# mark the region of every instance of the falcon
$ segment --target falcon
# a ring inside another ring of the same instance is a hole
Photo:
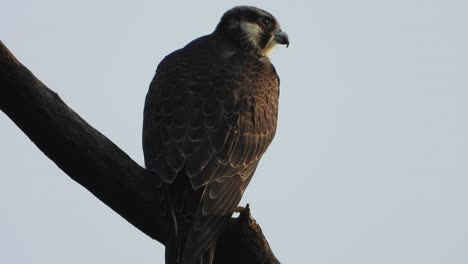
[[[144,108],[143,145],[146,167],[160,177],[164,193],[162,198],[169,206],[161,213],[169,216],[168,239],[166,246],[166,263],[190,264],[197,263],[212,263],[216,241],[226,223],[235,210],[262,157],[276,133],[279,89],[279,78],[268,56],[276,44],[290,45],[288,38],[273,15],[259,8],[240,5],[229,10],[222,16],[213,33],[196,39],[165,57],[158,66],[147,95]]]

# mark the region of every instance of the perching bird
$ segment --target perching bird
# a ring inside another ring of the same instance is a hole
[[[226,223],[236,208],[261,158],[275,135],[277,119],[279,88],[279,79],[274,67],[267,56],[276,44],[290,45],[287,34],[281,31],[279,23],[270,13],[255,7],[241,6],[228,10],[222,17],[213,33],[194,40],[182,48],[166,56],[159,65],[146,97],[143,130],[143,144],[146,166],[162,179],[162,186],[167,189],[163,198],[170,204],[166,213],[171,216],[171,229],[166,248],[166,263],[190,264],[197,263],[212,263],[216,241]]]

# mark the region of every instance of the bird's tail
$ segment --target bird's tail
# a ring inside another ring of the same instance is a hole
[[[176,240],[174,239],[169,239],[166,245],[165,250],[165,264],[178,264],[177,248],[176,244],[175,246]]]
[[[193,254],[191,258],[183,257],[189,252],[183,252],[188,250],[190,250],[186,248],[186,243],[188,236],[189,231],[187,229],[192,225],[187,225],[184,220],[188,220],[179,215],[180,219],[178,218],[174,208],[171,203],[170,198],[169,199],[170,206],[169,231],[169,238],[167,241],[165,252],[165,264],[212,264],[213,262],[215,252],[216,242],[213,242],[199,258],[193,258]]]
[[[177,220],[173,206],[169,195],[166,193],[170,210],[169,215],[169,237],[165,246],[165,264],[178,264],[178,235]],[[167,188],[166,191],[167,193]]]
[[[216,245],[216,242],[209,246],[209,247],[200,257],[200,258],[192,263],[189,263],[185,260],[183,260],[183,247],[180,247],[180,244],[183,244],[179,236],[179,239],[169,239],[166,246],[165,255],[165,264],[211,264],[213,263]],[[184,242],[186,240],[182,239]]]
[[[208,249],[201,257],[197,264],[212,264],[213,262],[215,251],[216,243],[213,243]]]
[[[204,189],[194,190],[189,182],[189,177],[179,177],[171,184],[169,192],[168,190],[171,217],[170,220],[170,236],[166,245],[166,264],[212,264],[215,252],[216,240],[220,233],[226,221],[230,218],[230,214],[222,215],[215,214],[209,215],[204,215],[200,204],[203,198]]]

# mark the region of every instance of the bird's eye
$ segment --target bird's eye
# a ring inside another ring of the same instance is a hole
[[[261,17],[260,20],[261,24],[266,27],[269,27],[272,23],[271,19],[267,17]]]

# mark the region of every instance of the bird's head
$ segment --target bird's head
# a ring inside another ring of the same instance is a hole
[[[261,55],[268,55],[272,50],[276,44],[289,45],[288,35],[282,31],[278,22],[273,15],[259,8],[248,6],[238,6],[227,11],[222,17],[216,28],[215,33],[220,34],[227,38],[235,45],[244,50],[251,51]]]

